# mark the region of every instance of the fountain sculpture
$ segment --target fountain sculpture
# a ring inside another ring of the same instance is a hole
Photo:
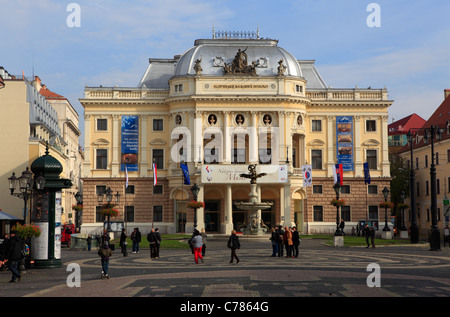
[[[270,208],[274,204],[271,202],[262,202],[258,199],[257,188],[256,180],[261,177],[266,175],[266,173],[261,173],[257,174],[255,164],[248,165],[249,174],[240,174],[240,177],[246,178],[250,179],[250,183],[251,189],[249,196],[250,198],[248,202],[240,202],[236,203],[236,207],[242,210],[253,212],[250,216],[251,219],[250,226],[244,229],[245,234],[257,235],[261,235],[265,233],[267,229],[261,226],[261,211]]]

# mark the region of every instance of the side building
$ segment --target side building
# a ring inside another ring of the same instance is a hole
[[[433,186],[430,172],[433,163],[436,170],[436,181],[435,185],[437,220],[436,224],[440,231],[441,236],[443,237],[445,228],[449,226],[450,212],[449,198],[450,194],[450,89],[444,91],[444,100],[420,129],[411,129],[411,135],[413,160],[412,164],[414,175],[414,180],[413,187],[415,202],[416,219],[419,230],[419,237],[422,239],[428,239],[432,226],[432,196]],[[440,136],[433,139],[433,153],[430,139],[427,141],[424,137],[424,131],[433,127],[439,127],[440,132]],[[411,167],[411,142],[402,148],[399,152],[399,156]],[[411,199],[405,201],[410,208],[408,217],[405,215],[407,228],[411,228]]]
[[[11,195],[8,184],[8,179],[14,171],[16,177],[20,177],[22,172],[30,168],[31,163],[40,156],[44,155],[48,143],[49,149],[49,154],[56,158],[64,167],[61,177],[70,175],[71,168],[68,163],[71,159],[70,154],[67,150],[68,145],[58,119],[59,113],[42,92],[38,77],[26,77],[22,75],[11,75],[4,68],[0,68],[0,74],[4,80],[4,86],[0,94],[0,124],[2,131],[0,135],[0,143],[5,150],[1,158],[1,173],[3,180],[0,184],[0,209],[24,222],[24,215],[27,215],[27,222],[31,221],[29,217],[32,206],[32,198],[28,200],[26,212],[24,208],[24,201]],[[68,215],[71,211],[71,205],[74,196],[65,190],[62,197],[63,214],[62,221],[69,221]],[[3,229],[8,232],[8,227]]]
[[[153,225],[168,233],[191,232],[194,224],[194,211],[186,206],[193,197],[190,188],[195,182],[200,188],[198,199],[206,204],[197,211],[197,229],[205,228],[209,232],[228,233],[233,229],[241,230],[255,222],[253,215],[236,207],[236,202],[247,201],[250,190],[249,181],[239,175],[247,172],[248,164],[257,164],[257,171],[268,174],[258,179],[258,191],[262,201],[272,202],[272,208],[261,212],[262,223],[269,228],[279,224],[298,227],[302,234],[335,232],[336,224],[336,208],[329,203],[335,197],[333,167],[338,161],[344,165],[344,184],[341,197],[348,203],[341,211],[348,231],[362,219],[383,220],[385,215],[378,212],[378,204],[384,200],[381,190],[390,183],[388,151],[388,108],[394,101],[388,100],[387,89],[336,89],[328,87],[311,60],[299,60],[278,45],[278,41],[256,37],[215,37],[211,39],[199,39],[183,54],[167,59],[149,59],[149,65],[137,87],[86,87],[80,101],[85,109],[85,159],[82,170],[85,208],[82,231],[96,233],[100,231],[105,220],[100,211],[99,196],[109,188],[120,195],[119,215],[110,220],[124,223],[128,230],[138,226],[145,234]],[[310,165],[312,176],[312,186],[306,186],[302,169]],[[188,164],[190,185],[184,184],[181,162]],[[365,185],[363,166],[367,162],[370,169],[371,184]],[[153,162],[157,171],[157,184],[154,185]]]

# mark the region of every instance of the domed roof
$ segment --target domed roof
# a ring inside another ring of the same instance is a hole
[[[194,67],[198,59],[200,61],[201,71],[201,75],[221,76],[225,74],[224,65],[231,65],[238,52],[245,52],[248,65],[255,64],[257,65],[255,69],[257,76],[277,76],[280,59],[287,70],[282,75],[291,76],[303,77],[301,69],[299,64],[294,56],[282,48],[277,45],[279,41],[267,39],[201,39],[195,41],[194,47],[185,52],[178,61],[175,70],[175,76],[196,75]]]
[[[62,164],[53,156],[49,155],[48,145],[46,149],[45,155],[38,157],[31,165],[31,170],[36,176],[41,174],[47,178],[59,178],[59,176],[63,170]]]

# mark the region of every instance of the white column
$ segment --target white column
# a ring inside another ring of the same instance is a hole
[[[232,186],[230,185],[226,185],[226,189],[224,205],[225,218],[225,222],[222,226],[222,233],[229,234],[230,234],[232,229],[233,229],[232,208]]]
[[[327,116],[327,173],[328,177],[333,177],[333,173],[332,166],[337,163],[334,159],[334,152],[336,148],[336,141],[333,137],[333,117],[331,116]]]
[[[200,208],[198,209],[197,210],[197,230],[200,231],[201,231],[201,229],[205,227],[204,218],[204,208]],[[198,196],[198,201],[200,201],[205,202],[204,197],[204,186],[200,184],[199,186],[200,190]]]
[[[382,116],[381,134],[382,140],[381,138],[382,150],[382,176],[385,177],[390,177],[390,166],[389,159],[388,138],[388,117],[389,116],[386,115]]]
[[[293,222],[291,218],[291,206],[290,189],[290,185],[285,185],[284,188],[283,193],[284,191],[284,197],[281,198],[284,199],[284,212],[285,222],[285,226],[292,226],[293,224]]]
[[[229,116],[229,111],[224,111],[224,125],[223,132],[224,130],[223,142],[224,140],[223,145],[224,149],[222,151],[223,159],[225,164],[230,164],[231,162],[231,132]]]
[[[278,162],[274,161],[275,164],[285,164],[286,158],[286,138],[285,117],[285,113],[280,111],[279,113],[278,111],[279,119],[279,149]]]
[[[251,126],[247,128],[250,129],[249,134],[249,162],[252,164],[256,164],[259,162],[258,157],[259,157],[258,152],[258,141],[257,126],[256,111],[252,111],[251,114],[252,118],[251,122]]]
[[[120,127],[119,116],[117,115],[113,115],[112,138],[112,163],[111,167],[112,173],[112,177],[118,177],[119,175],[120,161],[120,146],[119,141]]]
[[[90,146],[91,142],[90,138],[91,122],[92,115],[86,115],[84,116],[85,122],[85,130],[84,128],[85,138],[85,158],[83,162],[82,177],[89,177],[91,174],[91,148]],[[95,158],[93,161],[95,162]]]

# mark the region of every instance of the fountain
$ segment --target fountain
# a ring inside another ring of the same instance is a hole
[[[248,165],[249,174],[240,174],[240,177],[246,178],[250,179],[251,190],[249,195],[250,199],[248,202],[240,202],[236,203],[236,207],[242,210],[246,210],[252,212],[251,218],[252,220],[250,226],[244,230],[244,234],[259,235],[265,234],[267,229],[261,226],[261,211],[270,208],[274,204],[270,202],[262,202],[258,199],[256,179],[266,175],[266,173],[261,173],[257,174],[255,164]]]

